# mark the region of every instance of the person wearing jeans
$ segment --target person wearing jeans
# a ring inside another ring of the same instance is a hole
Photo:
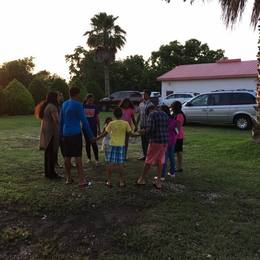
[[[175,177],[175,146],[177,138],[177,133],[176,129],[178,129],[179,125],[178,121],[171,115],[170,110],[168,107],[168,106],[163,105],[161,108],[161,110],[165,112],[168,116],[168,146],[165,155],[165,162],[163,166],[161,180],[164,180],[166,175],[167,169],[167,162],[169,159],[170,163],[170,170],[168,175],[172,177]]]

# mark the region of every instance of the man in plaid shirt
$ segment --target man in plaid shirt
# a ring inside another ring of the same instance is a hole
[[[142,134],[149,135],[149,144],[143,173],[142,174],[137,181],[137,185],[145,185],[145,177],[148,173],[152,164],[157,166],[157,178],[154,184],[155,188],[161,189],[161,177],[163,164],[165,163],[165,153],[167,148],[168,138],[168,115],[164,112],[160,110],[156,110],[154,105],[149,107],[150,112],[151,111],[148,117],[146,130],[141,131]]]

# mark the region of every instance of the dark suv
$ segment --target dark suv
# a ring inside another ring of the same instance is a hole
[[[110,97],[108,97],[104,98],[99,101],[100,104],[99,104],[102,111],[109,111],[120,104],[123,99],[128,98],[129,98],[132,103],[136,106],[138,106],[140,102],[141,102],[143,98],[141,93],[137,91],[119,91],[111,94]]]

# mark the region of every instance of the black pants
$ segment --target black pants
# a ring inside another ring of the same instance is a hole
[[[141,135],[142,148],[144,157],[146,157],[148,148],[149,141],[149,137],[148,139],[147,135]]]
[[[92,147],[95,159],[97,161],[99,160],[98,151],[98,146],[96,142],[95,143],[91,143],[89,138],[88,137],[88,136],[85,132],[84,135],[86,147],[86,151],[88,159],[91,160],[91,145]],[[94,136],[96,137],[97,133],[97,131],[93,131],[95,129],[92,129]]]
[[[55,169],[55,165],[57,158],[57,154],[54,150],[53,143],[53,138],[51,138],[51,140],[48,145],[47,149],[45,150],[44,157],[44,163],[45,173],[45,177],[50,178],[57,176],[56,175]]]

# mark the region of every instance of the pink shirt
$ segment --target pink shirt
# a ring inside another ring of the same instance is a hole
[[[177,120],[171,117],[170,119],[169,117],[168,124],[168,146],[174,145],[176,142],[177,138],[177,134],[175,129],[177,126]]]
[[[132,123],[132,116],[133,116],[135,111],[133,110],[135,109],[129,108],[127,109],[122,109],[123,114],[122,116],[122,120],[127,121],[129,124],[130,126]]]
[[[182,113],[181,113],[176,116],[176,120],[180,123],[179,133],[177,135],[177,139],[184,139],[184,130],[183,126],[184,122],[184,117]]]

